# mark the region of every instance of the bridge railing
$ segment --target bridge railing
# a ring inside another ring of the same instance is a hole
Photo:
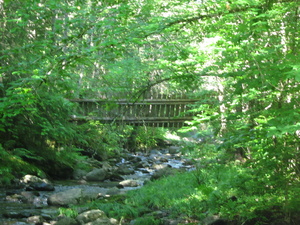
[[[184,125],[185,121],[192,120],[194,115],[188,111],[191,105],[199,100],[185,98],[177,99],[161,99],[145,99],[138,101],[132,102],[125,99],[114,100],[100,99],[72,99],[69,101],[76,102],[79,104],[77,115],[72,119],[79,120],[97,120],[103,123],[112,123],[136,125],[143,125],[157,127],[181,127]]]

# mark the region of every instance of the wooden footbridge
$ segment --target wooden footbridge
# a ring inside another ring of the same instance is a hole
[[[78,103],[78,110],[77,115],[71,119],[78,121],[96,120],[104,123],[127,124],[138,126],[142,125],[156,127],[182,127],[186,121],[191,120],[194,116],[189,110],[191,105],[199,100],[193,99],[189,99],[184,96],[174,98],[174,96],[157,95],[157,96],[136,101],[130,101],[126,99],[111,100],[103,99],[71,99],[70,101]]]

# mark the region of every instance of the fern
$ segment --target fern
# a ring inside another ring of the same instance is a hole
[[[15,148],[12,152],[14,155],[23,159],[25,158],[26,159],[38,160],[42,160],[43,158],[40,156],[35,155],[33,152],[28,150],[24,148]]]

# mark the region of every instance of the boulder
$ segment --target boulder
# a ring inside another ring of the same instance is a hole
[[[27,222],[31,223],[32,224],[42,224],[46,221],[45,220],[42,216],[36,215],[37,216],[32,216],[27,218]]]
[[[48,183],[42,182],[37,182],[35,183],[31,183],[24,189],[27,191],[54,191],[55,189],[53,185]]]
[[[20,181],[21,183],[26,184],[26,186],[25,190],[30,191],[35,191],[33,190],[42,191],[54,191],[55,188],[54,187],[49,180],[45,179],[42,179],[36,176],[32,175],[25,175]]]
[[[86,176],[87,172],[87,171],[80,169],[74,169],[73,174],[73,179],[77,180],[81,180],[82,178]]]
[[[96,220],[100,218],[101,219],[107,219],[107,218],[106,214],[102,211],[98,209],[94,209],[96,210],[90,210],[82,213],[77,216],[76,219],[80,224],[84,224],[89,223]]]
[[[121,191],[116,187],[112,188],[107,191],[107,194],[108,196],[119,195],[121,194]]]
[[[3,213],[3,217],[8,218],[14,219],[27,218],[33,216],[32,211],[30,210],[25,210],[21,212],[19,211],[8,211]]]
[[[171,168],[171,166],[167,164],[154,164],[153,163],[152,168],[156,170],[161,170],[167,168]]]
[[[45,208],[41,209],[41,210],[39,215],[43,217],[46,221],[50,221],[57,217],[57,213],[58,214],[57,208],[53,207],[49,208]]]
[[[22,202],[27,203],[35,203],[35,200],[40,196],[39,193],[33,192],[22,191],[20,194],[22,197]]]
[[[82,202],[83,193],[83,190],[79,188],[75,188],[73,189],[68,190],[61,192],[60,192],[50,195],[47,201],[48,205],[63,206],[67,206],[73,204],[78,204]]]
[[[41,198],[38,196],[40,196],[38,192],[34,192],[20,191],[22,192],[11,193],[7,193],[6,200],[11,202],[15,202],[32,203],[36,203],[39,198]]]
[[[137,163],[143,160],[141,158],[136,156],[133,156],[129,158],[129,161],[132,163]]]
[[[145,168],[150,167],[150,164],[148,162],[144,161],[140,161],[140,162],[134,164],[134,167],[138,169],[141,168]]]
[[[72,218],[66,217],[64,217],[60,219],[54,224],[57,225],[79,225],[79,222],[76,220]]]
[[[170,146],[169,149],[169,154],[175,154],[180,152],[180,147],[176,146]]]
[[[124,164],[122,164],[118,167],[117,172],[118,174],[123,175],[127,175],[134,174],[135,171],[134,170],[131,166]]]
[[[59,206],[67,206],[71,205],[82,204],[91,200],[97,199],[103,190],[104,192],[103,188],[92,187],[94,188],[92,189],[87,189],[75,188],[67,190],[50,195],[47,201],[48,205]]]
[[[5,200],[7,201],[14,202],[18,202],[23,201],[24,197],[19,193],[14,193],[16,194],[10,194],[6,196]]]
[[[161,157],[159,160],[159,161],[165,163],[163,162],[168,162],[170,160],[167,158]]]
[[[130,187],[137,187],[138,185],[137,181],[133,180],[125,180],[120,182],[119,182],[118,186],[119,188]]]
[[[119,224],[117,220],[113,218],[100,218],[96,220],[85,224],[86,225],[115,225]]]
[[[117,220],[112,218],[108,218],[104,212],[98,209],[94,209],[96,210],[90,210],[82,213],[77,216],[76,219],[79,223],[81,225],[117,225],[118,223],[118,221]]]
[[[106,194],[107,190],[104,189],[106,188],[97,187],[93,187],[91,188],[87,188],[82,190],[82,197],[81,201],[84,202],[85,202],[96,199],[100,196],[104,194]]]
[[[151,181],[159,179],[163,177],[170,176],[170,175],[174,175],[180,171],[180,169],[173,168],[167,167],[166,168],[160,169],[155,172],[151,177],[150,179]]]
[[[149,153],[153,155],[159,155],[162,153],[157,149],[152,149],[152,151],[151,149]]]
[[[110,181],[122,181],[125,179],[123,177],[115,172],[116,173],[111,173],[108,178]]]
[[[36,176],[32,175],[25,175],[20,181],[23,183],[27,184],[31,183],[35,183],[42,182],[51,183],[46,179],[42,179]]]
[[[122,165],[119,165],[116,171],[114,172],[120,175],[127,175],[134,174],[134,170],[131,165],[124,164],[120,164]]]
[[[104,169],[95,169],[90,172],[86,174],[86,180],[91,181],[102,181],[106,179],[108,175],[108,172]]]

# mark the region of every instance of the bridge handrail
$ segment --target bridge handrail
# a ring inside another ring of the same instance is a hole
[[[194,115],[188,112],[189,106],[196,103],[199,99],[155,99],[149,98],[147,99],[143,99],[134,102],[127,99],[107,100],[109,99],[69,99],[70,101],[79,103],[81,111],[83,112],[81,116],[76,116],[71,120],[76,121],[80,121],[97,120],[106,123],[111,123],[109,122],[118,123],[133,124],[137,125],[146,124],[150,126],[178,127],[183,126],[185,121],[192,120]],[[112,107],[108,106],[112,104]]]

